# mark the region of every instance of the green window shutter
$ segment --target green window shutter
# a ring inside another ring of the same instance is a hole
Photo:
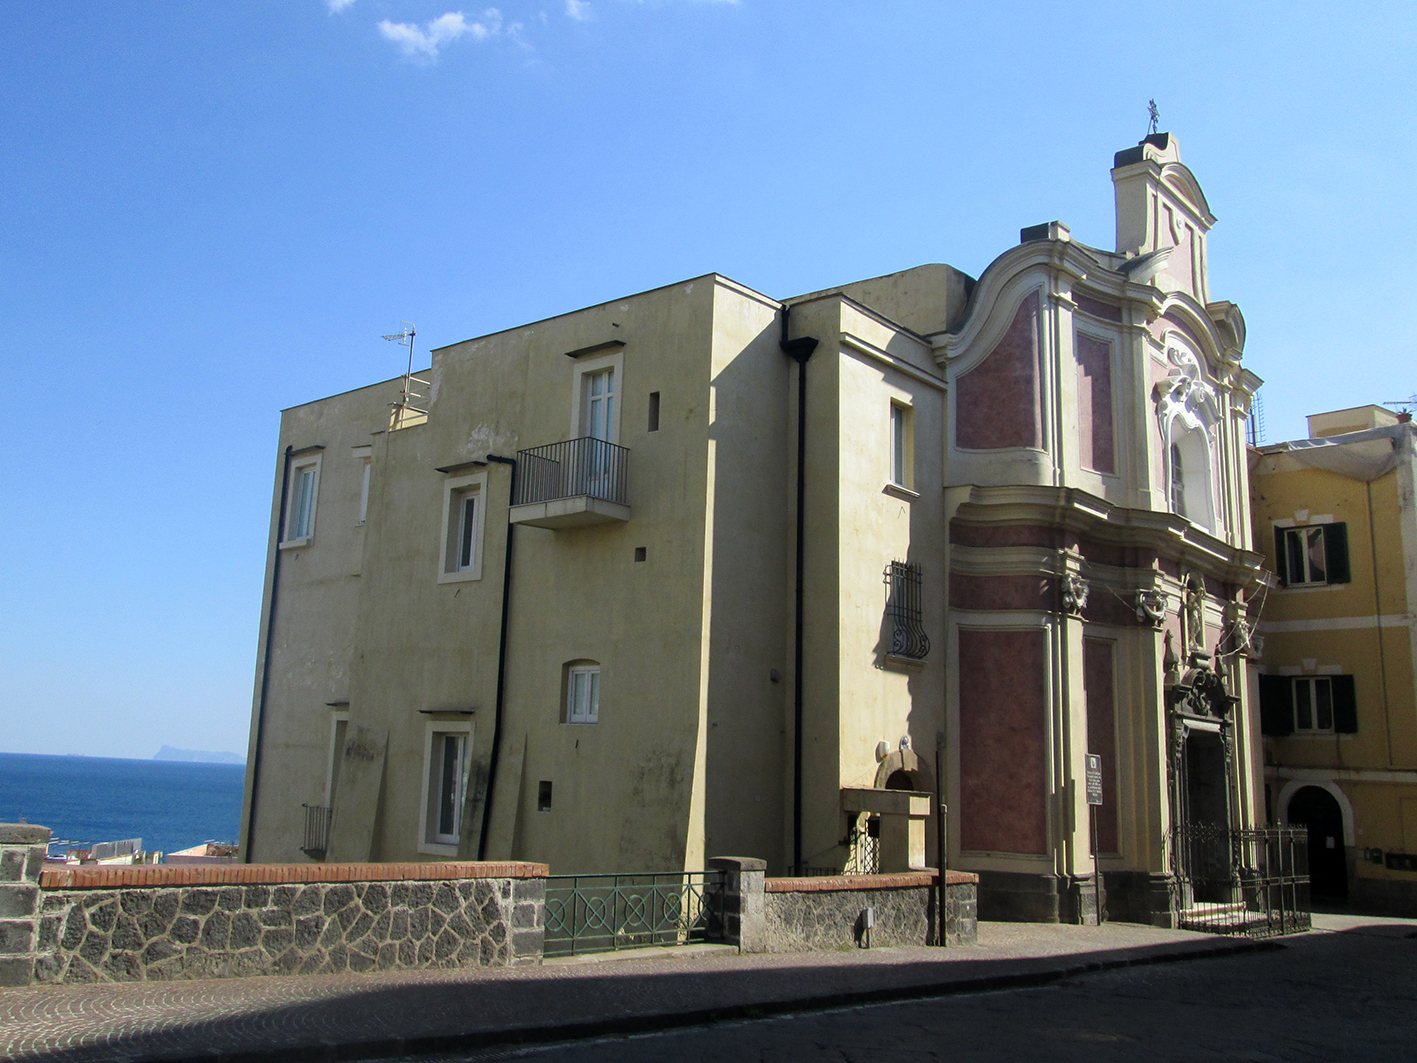
[[[1275,569],[1278,575],[1281,585],[1287,585],[1289,581],[1287,567],[1287,554],[1284,528],[1274,527],[1275,549]]]
[[[1261,730],[1264,735],[1283,736],[1291,734],[1293,730],[1293,702],[1292,681],[1286,676],[1260,675],[1259,680]]]
[[[1351,582],[1347,530],[1346,523],[1336,522],[1323,526],[1327,567],[1327,580],[1330,584]]]
[[[1353,675],[1335,675],[1330,678],[1333,701],[1334,717],[1334,728],[1337,733],[1353,734],[1358,731],[1356,704],[1355,684]]]

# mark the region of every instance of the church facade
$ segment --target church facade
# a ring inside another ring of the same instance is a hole
[[[1188,824],[1237,829],[1263,820],[1260,748],[1252,719],[1251,611],[1267,577],[1251,544],[1244,425],[1258,380],[1242,364],[1245,325],[1237,307],[1208,293],[1209,205],[1172,137],[1157,133],[1115,157],[1116,233],[1112,251],[1084,245],[1060,222],[1030,227],[976,279],[939,263],[782,300],[713,274],[434,351],[423,399],[395,380],[284,411],[282,420],[243,826],[246,860],[536,859],[563,873],[693,870],[725,852],[768,859],[771,874],[939,865],[979,872],[981,917],[1086,920],[1096,915],[1095,866],[1103,873],[1112,917],[1175,922],[1172,837]],[[1087,804],[1087,756],[1100,757],[1102,805]]]

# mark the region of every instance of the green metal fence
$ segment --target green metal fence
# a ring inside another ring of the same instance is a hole
[[[722,921],[723,872],[709,872],[618,875],[552,876],[547,879],[545,914],[545,956],[559,956],[659,946],[673,946],[709,941],[718,936]]]

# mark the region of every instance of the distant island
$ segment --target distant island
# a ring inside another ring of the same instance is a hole
[[[171,761],[234,764],[242,764],[246,761],[243,756],[230,752],[219,752],[178,749],[164,744],[152,759],[160,761]]]

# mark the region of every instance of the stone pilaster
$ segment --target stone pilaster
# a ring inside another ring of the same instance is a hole
[[[39,878],[51,833],[50,828],[25,824],[0,824],[0,986],[21,986],[30,984],[34,967],[39,919]]]
[[[708,861],[709,869],[724,872],[722,899],[722,938],[724,943],[737,945],[742,953],[767,951],[765,890],[766,862],[762,859],[738,857],[715,857]]]

